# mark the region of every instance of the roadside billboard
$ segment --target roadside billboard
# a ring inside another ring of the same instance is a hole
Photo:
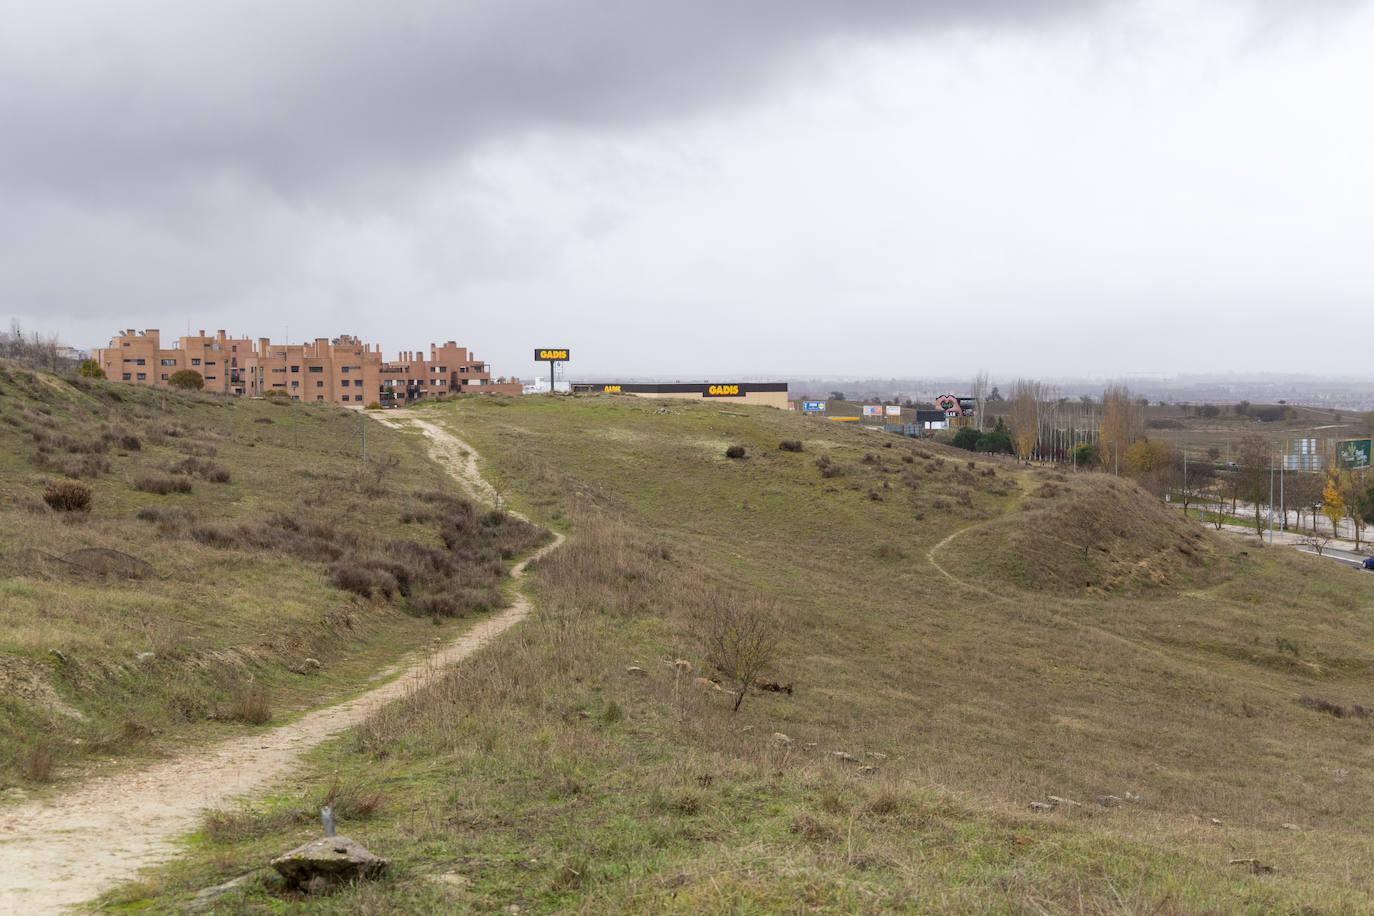
[[[1368,469],[1371,465],[1371,439],[1357,439],[1355,440],[1343,440],[1338,443],[1338,460],[1343,467],[1350,469]]]
[[[882,416],[882,405],[863,405],[862,410],[862,414],[865,416]]]
[[[898,405],[888,405],[885,409],[886,416],[901,416],[901,407]]]
[[[541,348],[535,350],[534,361],[570,361],[570,350],[566,348]]]
[[[803,401],[803,410],[806,412],[824,412],[826,408],[826,402],[822,401]]]

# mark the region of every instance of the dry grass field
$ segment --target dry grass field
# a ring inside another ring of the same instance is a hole
[[[614,398],[467,399],[422,408],[421,415],[450,425],[481,452],[484,472],[516,507],[570,536],[534,573],[540,612],[447,679],[312,755],[311,769],[275,796],[209,815],[186,858],[109,897],[105,907],[177,911],[198,889],[241,874],[317,832],[315,808],[332,787],[341,790],[341,830],[395,861],[389,878],[317,900],[283,895],[256,881],[216,904],[219,912],[639,912],[1365,913],[1374,910],[1369,757],[1374,730],[1374,577],[1289,552],[1246,547],[1168,512],[1123,479],[1043,471],[780,412]],[[731,695],[694,679],[714,676],[703,649],[722,606],[765,620],[778,642],[762,680],[792,689],[752,691],[734,713]]]
[[[28,793],[99,764],[121,761],[279,720],[325,700],[358,692],[385,666],[458,626],[453,618],[500,604],[505,556],[526,548],[534,533],[505,527],[456,497],[454,483],[406,437],[369,421],[367,461],[362,460],[362,416],[342,409],[214,398],[57,377],[0,365],[0,789],[16,785]],[[463,542],[464,550],[445,550],[447,541]]]

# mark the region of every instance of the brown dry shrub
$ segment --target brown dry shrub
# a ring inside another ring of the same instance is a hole
[[[135,478],[132,485],[135,490],[161,495],[167,495],[173,493],[188,493],[192,491],[192,482],[188,477],[144,474]]]
[[[42,495],[45,503],[54,510],[68,512],[90,512],[94,495],[89,485],[75,481],[51,482],[46,486]]]
[[[238,692],[234,698],[228,714],[230,719],[254,725],[261,725],[270,722],[272,718],[269,694],[266,689],[258,685],[253,685]]]

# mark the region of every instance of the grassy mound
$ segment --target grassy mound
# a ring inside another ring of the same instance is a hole
[[[1039,471],[1026,475],[1024,496],[1018,511],[962,534],[944,549],[941,561],[950,569],[993,588],[1014,588],[1064,595],[1095,593],[1162,594],[1212,578],[1223,556],[1233,553],[1235,548],[1129,481],[1096,473],[1071,475],[1054,471]]]

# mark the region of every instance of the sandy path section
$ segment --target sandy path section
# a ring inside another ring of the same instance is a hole
[[[63,912],[95,897],[113,885],[134,878],[139,868],[173,858],[179,853],[178,838],[197,828],[201,812],[263,789],[288,774],[305,751],[361,722],[385,704],[424,685],[528,615],[530,603],[518,583],[512,606],[477,623],[462,636],[423,658],[403,662],[376,675],[379,680],[401,672],[401,676],[348,702],[314,711],[291,723],[254,736],[234,739],[135,771],[93,778],[52,799],[0,809],[0,914],[37,914]],[[434,423],[415,421],[430,442],[431,454],[477,499],[490,503],[496,494],[477,472],[476,454],[466,444]],[[513,568],[514,579],[523,579],[526,564],[560,546],[564,537],[555,533],[554,540]],[[388,420],[388,425],[401,428],[405,422]]]

